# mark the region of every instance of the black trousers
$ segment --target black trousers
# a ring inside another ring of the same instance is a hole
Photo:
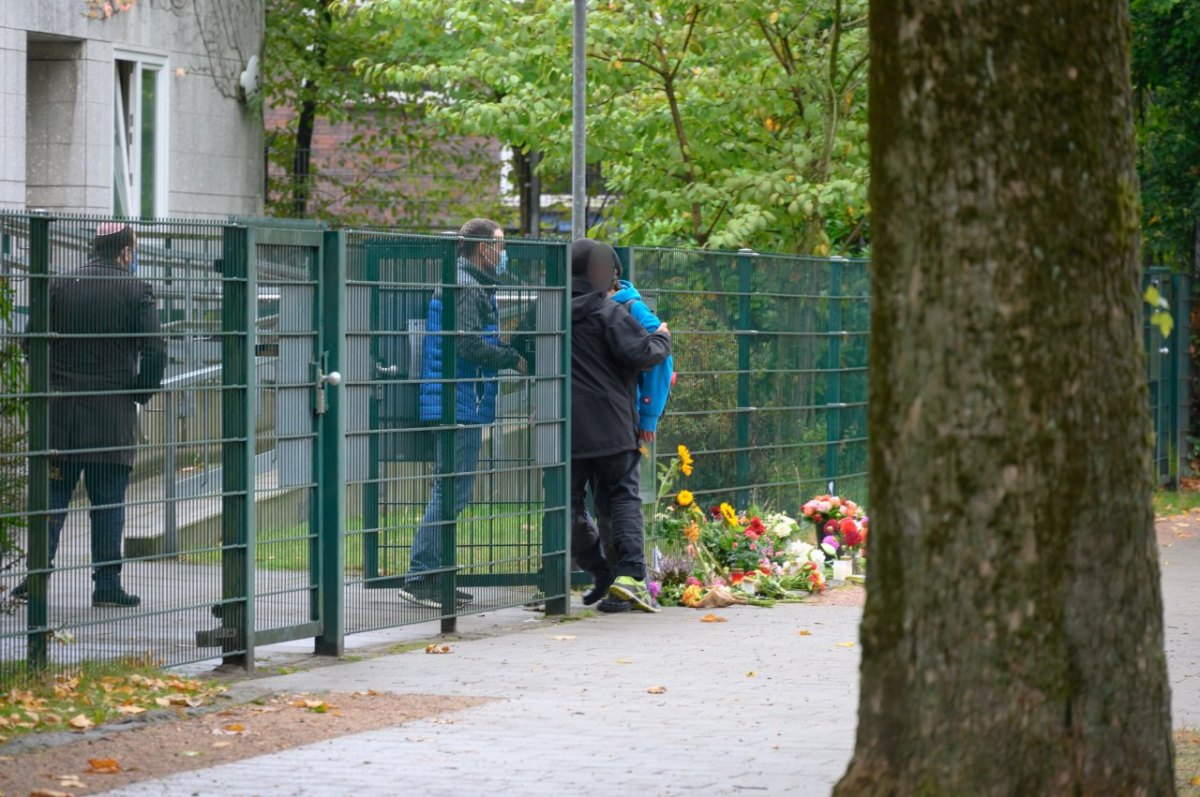
[[[645,579],[644,524],[639,489],[640,475],[639,470],[641,455],[636,449],[607,456],[572,460],[572,552],[580,568],[592,573],[601,573],[613,569],[617,576],[631,576],[638,579]],[[611,534],[612,563],[606,561],[598,528],[587,513],[585,495],[589,482],[594,490],[597,509],[605,513]]]

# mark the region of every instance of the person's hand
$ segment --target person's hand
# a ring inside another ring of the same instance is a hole
[[[656,433],[654,431],[646,430],[639,430],[638,435],[640,440],[647,443],[653,443],[656,437]]]
[[[655,331],[656,333],[660,333],[667,337],[672,337],[666,322],[662,322],[659,326]]]
[[[518,361],[516,365],[516,369],[520,375],[528,375],[528,363],[524,357],[519,357]]]

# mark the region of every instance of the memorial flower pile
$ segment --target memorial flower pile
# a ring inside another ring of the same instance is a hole
[[[683,605],[707,608],[738,603],[768,605],[782,601],[796,601],[826,588],[824,551],[800,539],[801,523],[785,514],[752,507],[740,512],[727,502],[704,509],[697,505],[695,495],[687,489],[676,489],[676,483],[691,474],[695,463],[686,447],[679,446],[679,456],[662,469],[662,479],[653,524],[660,546],[654,558],[652,580],[659,590],[659,601],[666,605]]]

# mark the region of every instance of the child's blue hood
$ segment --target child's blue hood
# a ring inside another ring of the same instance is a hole
[[[619,280],[620,290],[613,296],[613,300],[621,303],[625,303],[635,300],[640,300],[641,297],[638,291],[631,282],[624,280]]]

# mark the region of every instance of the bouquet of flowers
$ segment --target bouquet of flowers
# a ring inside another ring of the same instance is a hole
[[[816,497],[805,503],[801,509],[803,518],[814,525],[816,544],[830,557],[851,556],[865,549],[869,522],[862,509],[852,500],[828,494]]]

